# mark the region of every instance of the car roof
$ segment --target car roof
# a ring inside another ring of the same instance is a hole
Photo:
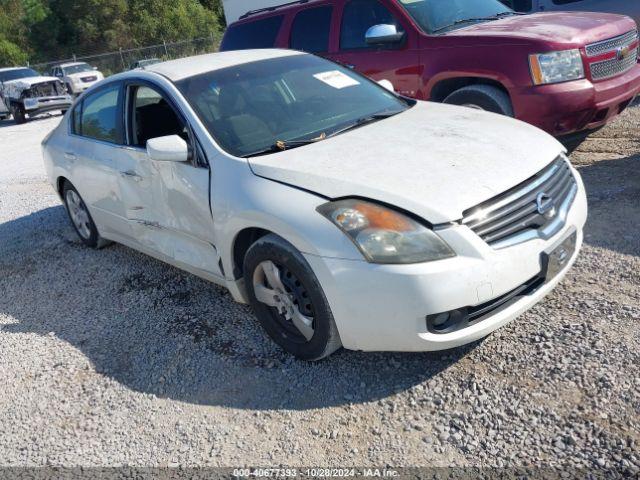
[[[0,68],[0,72],[3,72],[17,70],[25,69],[29,69],[32,67],[10,67],[6,68]]]
[[[57,65],[57,67],[63,68],[72,66],[81,65],[89,65],[85,62],[71,62],[69,63],[65,63]]]
[[[285,14],[293,10],[298,10],[320,2],[326,2],[326,0],[295,0],[273,6],[268,6],[261,8],[257,8],[247,11],[230,25],[234,25],[237,23],[249,23],[254,20],[261,19],[270,15]]]
[[[222,52],[190,57],[159,63],[146,68],[146,71],[158,73],[168,78],[173,81],[178,81],[186,78],[213,71],[248,63],[264,60],[290,56],[303,55],[307,55],[301,52],[279,49],[256,49],[252,50],[243,50]]]

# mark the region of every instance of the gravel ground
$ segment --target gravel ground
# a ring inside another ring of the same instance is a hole
[[[319,364],[300,363],[282,354],[262,333],[248,308],[235,304],[224,290],[119,245],[95,252],[81,247],[56,196],[45,182],[38,142],[60,120],[57,116],[22,125],[0,123],[0,464],[10,466],[199,466],[284,465],[301,466],[544,466],[618,469],[631,474],[640,472],[640,140],[640,107],[633,107],[611,126],[596,134],[573,155],[587,183],[591,208],[585,248],[574,269],[554,293],[525,315],[478,344],[437,354],[367,354],[344,351]]]

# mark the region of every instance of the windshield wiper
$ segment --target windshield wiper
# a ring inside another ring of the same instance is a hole
[[[463,19],[457,20],[452,23],[438,28],[433,30],[432,33],[437,33],[444,30],[455,27],[455,26],[467,23],[474,22],[488,21],[497,20],[507,16],[516,16],[525,15],[524,13],[514,12],[502,12],[492,16],[472,18]]]
[[[276,143],[262,150],[257,151],[249,154],[243,155],[242,158],[247,158],[269,154],[279,152],[296,148],[318,142],[323,140],[327,138],[327,134],[323,132],[321,135],[315,138],[303,140],[277,140]]]
[[[346,132],[373,122],[391,117],[404,111],[404,110],[389,112],[382,112],[360,118],[337,130],[329,134],[323,133],[315,138],[303,140],[293,140],[285,141],[279,140],[274,144],[262,150],[243,155],[242,158],[249,158],[284,151],[319,142]]]
[[[326,137],[331,138],[346,132],[373,122],[392,117],[400,113],[405,110],[390,112],[383,113],[379,113],[360,118],[341,128],[333,132]]]

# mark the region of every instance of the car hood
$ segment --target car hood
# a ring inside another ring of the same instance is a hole
[[[37,76],[35,77],[30,77],[18,79],[10,81],[4,82],[4,87],[10,87],[29,88],[34,85],[41,83],[45,83],[53,81],[61,81],[55,77]]]
[[[465,211],[515,186],[534,175],[555,159],[565,149],[555,139],[537,128],[511,118],[468,108],[419,101],[413,108],[403,113],[317,143],[279,153],[249,159],[252,170],[257,175],[308,190],[332,199],[348,197],[362,197],[394,205],[418,215],[434,225],[459,220]]]
[[[508,17],[499,20],[481,23],[450,32],[445,36],[502,36],[511,39],[526,39],[557,44],[561,43],[582,46],[624,34],[635,28],[636,24],[631,18],[619,15],[612,14],[585,12],[550,12]]]

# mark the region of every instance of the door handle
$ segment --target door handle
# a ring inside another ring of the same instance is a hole
[[[70,152],[66,152],[65,151],[64,156],[67,160],[74,161],[78,158],[77,157],[74,153]]]
[[[124,178],[130,178],[136,181],[138,181],[142,180],[142,177],[132,170],[128,170],[126,171],[122,171],[120,175]]]
[[[356,68],[357,67],[353,64],[345,64],[344,66],[347,68],[352,69],[352,70]]]

